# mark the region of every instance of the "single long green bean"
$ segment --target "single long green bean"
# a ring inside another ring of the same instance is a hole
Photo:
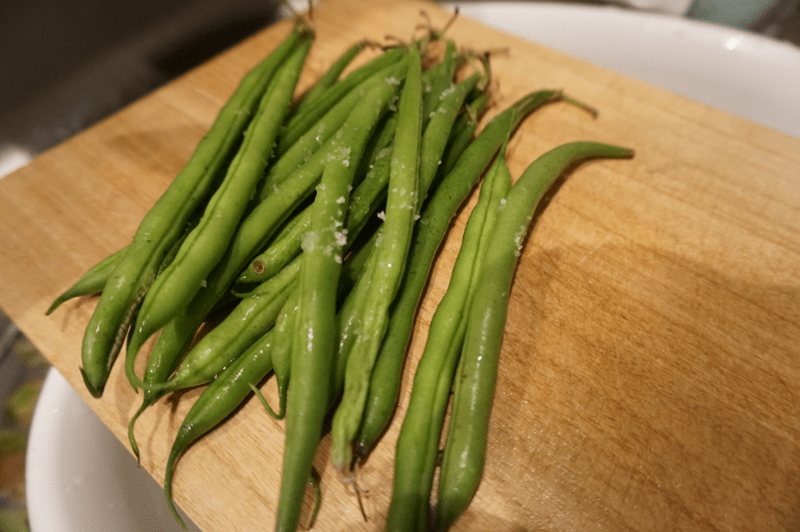
[[[369,381],[369,376],[386,327],[389,306],[394,298],[401,280],[416,215],[419,187],[419,148],[421,132],[421,59],[418,51],[412,48],[409,57],[409,66],[398,109],[398,126],[393,151],[385,221],[382,227],[382,236],[377,245],[377,267],[365,274],[372,277],[368,307],[361,319],[361,331],[348,358],[342,402],[334,414],[332,430],[332,462],[339,472],[348,470],[352,460],[351,443],[359,427]]]
[[[286,442],[275,531],[294,532],[298,526],[305,486],[311,473],[313,461],[323,430],[324,419],[327,413],[335,351],[335,326],[337,286],[346,242],[345,218],[355,172],[361,153],[354,153],[348,146],[336,157],[331,158],[325,168],[313,205],[312,227],[303,239],[303,252],[297,296],[296,324],[291,349],[291,373],[286,411]]]
[[[513,279],[535,209],[544,194],[563,172],[577,163],[592,158],[630,158],[633,154],[632,150],[593,142],[576,142],[560,146],[544,154],[531,164],[511,189],[501,210],[481,268],[480,279],[469,309],[466,334],[453,395],[453,407],[442,461],[439,485],[436,531],[446,531],[470,504],[482,476],[487,446],[490,413],[493,400],[503,336]]]

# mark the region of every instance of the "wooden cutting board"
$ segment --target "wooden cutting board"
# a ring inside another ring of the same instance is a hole
[[[510,146],[510,166],[515,177],[540,153],[571,140],[599,140],[633,147],[637,153],[632,161],[598,161],[584,164],[568,175],[537,217],[516,277],[502,356],[485,477],[474,502],[456,528],[463,531],[798,530],[800,518],[800,140],[782,134],[461,18],[448,31],[462,47],[503,50],[492,59],[497,91],[493,114],[530,90],[558,87],[600,109],[599,119],[565,104],[550,105],[526,120]],[[117,365],[102,400],[90,398],[78,372],[81,335],[96,301],[90,298],[70,302],[49,318],[43,315],[50,302],[96,261],[128,243],[142,217],[182,166],[243,74],[283,39],[291,25],[284,20],[52,150],[0,182],[0,305],[69,381],[117,437],[125,443],[127,421],[140,402]],[[252,401],[222,428],[191,449],[180,463],[175,480],[176,501],[206,531],[260,530],[270,527],[276,507],[284,428]],[[393,426],[359,476],[368,522],[363,521],[351,488],[343,486],[330,468],[323,469],[323,502],[316,531],[381,530],[390,497],[393,450],[411,379],[436,301],[443,295],[468,206],[450,233],[423,305],[406,374],[403,403]],[[417,0],[322,0],[313,10],[318,37],[300,87],[306,87],[345,47],[359,39],[409,38],[425,10],[433,24],[442,27],[452,14]],[[199,391],[195,389],[175,402],[163,401],[142,417],[138,426],[143,465],[160,482],[173,433]],[[321,445],[317,464],[326,464],[330,442]]]

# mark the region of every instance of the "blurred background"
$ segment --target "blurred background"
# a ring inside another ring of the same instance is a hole
[[[31,159],[279,19],[288,13],[277,1],[229,0],[141,0],[137,2],[111,2],[96,0],[29,0],[0,3],[0,116],[0,178],[27,163]],[[0,502],[0,532],[28,531],[25,508],[24,459],[31,416],[49,364],[0,309]],[[800,46],[800,11],[796,0],[614,0],[616,6],[708,21],[762,34]],[[291,4],[303,9],[306,0],[291,0]]]

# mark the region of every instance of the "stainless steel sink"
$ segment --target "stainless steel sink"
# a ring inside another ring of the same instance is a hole
[[[85,0],[29,0],[22,2],[3,2],[0,6],[0,152],[0,158],[19,160],[39,154],[276,20],[280,13],[277,0],[141,0],[132,2]]]

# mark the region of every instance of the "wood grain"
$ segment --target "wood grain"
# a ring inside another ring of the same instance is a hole
[[[517,176],[539,153],[570,140],[599,140],[630,146],[638,153],[632,161],[597,161],[583,165],[568,175],[539,211],[515,280],[494,408],[487,470],[476,499],[456,528],[462,531],[656,531],[665,530],[730,531],[798,530],[800,518],[800,141],[719,111],[460,18],[448,32],[462,47],[508,49],[492,59],[498,89],[492,114],[530,90],[558,87],[600,109],[596,121],[569,105],[552,104],[525,121],[509,148],[511,172]],[[117,366],[102,400],[91,399],[78,374],[80,339],[95,302],[90,297],[69,303],[48,319],[43,313],[51,301],[93,263],[127,243],[145,213],[181,167],[242,75],[289,33],[289,22],[279,23],[52,150],[0,182],[0,305],[69,381],[117,437],[126,443],[126,424],[139,402]],[[273,518],[283,450],[283,428],[253,402],[184,456],[175,475],[175,498],[201,528],[210,531],[250,531],[266,528]],[[326,463],[330,443],[323,441],[317,461],[323,468],[323,506],[315,529],[327,531],[379,530],[388,506],[394,445],[410,382],[433,309],[445,288],[470,202],[450,233],[422,308],[405,377],[403,403],[391,429],[359,476],[369,523],[362,520],[352,490],[342,485]],[[410,0],[321,0],[314,13],[318,37],[301,84],[304,88],[347,46],[358,39],[409,38],[424,9],[434,24],[443,25],[451,15],[433,4]],[[160,482],[173,433],[199,390],[163,401],[142,417],[138,426],[143,465]]]

